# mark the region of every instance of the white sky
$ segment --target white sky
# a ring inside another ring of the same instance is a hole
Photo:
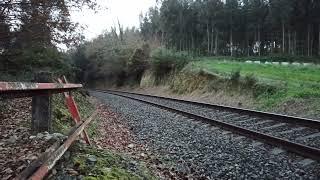
[[[121,24],[124,28],[128,27],[132,27],[134,26],[139,27],[139,14],[142,12],[144,15],[148,10],[149,8],[156,5],[156,0],[97,0],[98,4],[103,8],[96,13],[91,10],[83,9],[80,13],[79,11],[71,13],[71,17],[74,22],[78,22],[82,25],[87,26],[87,28],[84,32],[86,39],[89,40],[99,35],[105,30],[110,30],[110,27],[117,25],[117,20],[118,18]]]

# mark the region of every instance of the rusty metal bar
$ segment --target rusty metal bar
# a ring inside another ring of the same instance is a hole
[[[0,82],[0,97],[3,98],[13,98],[28,97],[45,95],[57,93],[60,93],[77,89],[84,87],[80,84],[71,84],[51,83],[39,83],[19,82]]]
[[[71,89],[80,88],[83,86],[80,84],[70,84],[52,83],[38,83],[20,82],[0,82],[0,92],[2,93],[7,91],[11,91],[34,90],[41,90],[60,89]]]
[[[81,119],[79,111],[74,99],[71,93],[72,92],[64,92],[64,95],[66,100],[66,104],[71,115],[75,123],[77,124],[81,123]],[[86,131],[84,130],[82,134],[82,136],[86,142],[87,144],[91,145],[91,143],[88,135]],[[64,75],[62,81],[59,77],[58,79],[59,83],[68,83],[68,82]]]
[[[95,118],[98,112],[97,109],[86,121],[81,124],[77,125],[78,127],[68,138],[57,150],[53,153],[52,154],[37,170],[29,179],[30,180],[39,180],[44,178],[54,166],[56,163],[63,155],[68,149],[71,145],[84,130],[87,125]]]
[[[50,147],[35,161],[34,161],[25,169],[17,176],[13,179],[18,180],[22,180],[26,179],[32,175],[32,173],[34,173],[48,158],[52,153],[58,149],[61,144],[61,142],[60,140],[56,142]]]

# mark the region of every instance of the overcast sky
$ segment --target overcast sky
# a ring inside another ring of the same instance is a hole
[[[87,28],[84,32],[87,40],[89,40],[97,36],[107,29],[110,30],[111,26],[117,25],[117,18],[124,27],[132,27],[134,26],[139,27],[139,14],[147,12],[149,8],[156,5],[156,0],[97,0],[98,4],[102,7],[102,10],[99,10],[97,14],[90,10],[85,9],[80,12],[72,12],[71,17],[74,22],[78,22],[83,25],[87,26]]]

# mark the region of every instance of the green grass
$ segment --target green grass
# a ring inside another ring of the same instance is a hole
[[[149,180],[157,179],[146,166],[145,164],[137,161],[127,156],[106,150],[99,150],[93,147],[89,147],[73,146],[73,149],[75,152],[72,157],[72,163],[74,167],[80,174],[84,176],[84,179],[89,180],[94,180],[117,179],[121,179],[125,180],[130,179],[134,180],[151,179]],[[87,159],[89,156],[92,156],[98,161],[94,164],[88,164]]]
[[[67,134],[70,130],[75,124],[67,107],[65,103],[65,97],[61,94],[55,94],[57,95],[53,95],[52,101],[53,107],[53,131],[65,134]],[[79,92],[78,93],[77,91],[72,94],[77,105],[82,120],[84,120],[90,116],[93,113],[94,109],[94,105],[90,103],[88,97],[86,97]],[[89,129],[89,134],[92,135],[94,134],[94,130],[91,130],[91,126],[94,129],[95,124],[93,122]]]
[[[302,67],[295,66],[291,65],[287,66],[269,65],[261,64],[251,64],[239,62],[223,62],[208,60],[203,60],[201,61],[193,62],[189,65],[194,69],[202,69],[206,71],[223,75],[231,74],[233,72],[239,70],[241,75],[242,76],[253,75],[259,79],[269,81],[287,83],[291,85],[298,85],[302,84],[315,85],[319,86],[320,82],[320,66]]]
[[[206,58],[202,58],[197,61],[192,62],[187,65],[184,70],[190,72],[199,72],[203,71],[207,73],[216,75],[223,78],[230,78],[235,72],[240,71],[240,78],[248,77],[248,76],[256,78],[258,84],[266,85],[274,87],[278,90],[274,93],[268,93],[261,91],[257,98],[260,102],[261,101],[264,107],[270,107],[290,99],[291,98],[307,98],[320,97],[320,65],[308,66],[298,66],[290,65],[286,66],[259,64],[252,64],[234,61],[222,61],[214,60]]]

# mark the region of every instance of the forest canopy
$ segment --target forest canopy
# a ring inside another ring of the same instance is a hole
[[[70,20],[70,11],[75,10],[79,10],[85,7],[94,10],[97,5],[95,0],[10,0],[5,0],[0,2],[0,71],[7,73],[14,73],[18,72],[22,74],[29,71],[34,71],[38,69],[43,69],[55,67],[56,69],[67,68],[66,59],[62,52],[58,50],[57,45],[62,45],[71,46],[80,43],[83,39],[81,32],[81,27],[79,24],[75,23]]]
[[[162,0],[161,6],[152,8],[145,15],[141,15],[141,32],[145,40],[150,40],[157,41],[169,48],[173,48],[179,51],[187,51],[203,55],[229,55],[233,56],[262,55],[282,54],[306,56],[320,55],[320,1],[316,0],[210,0]]]

